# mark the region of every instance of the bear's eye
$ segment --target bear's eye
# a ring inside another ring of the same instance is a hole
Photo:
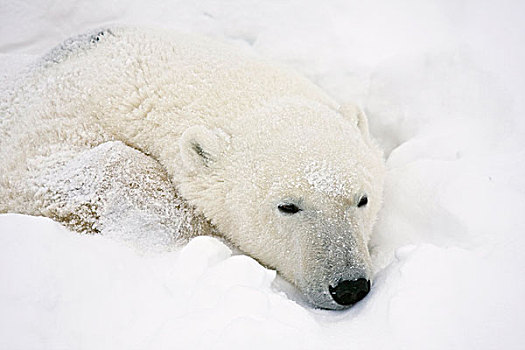
[[[357,206],[358,207],[362,207],[367,205],[368,201],[368,199],[366,195],[362,197],[361,198]]]
[[[279,211],[286,214],[294,214],[302,210],[294,204],[288,203],[285,204],[280,204],[278,207]]]

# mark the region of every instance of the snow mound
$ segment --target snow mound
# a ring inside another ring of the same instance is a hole
[[[231,250],[215,238],[198,236],[178,252],[144,255],[100,235],[90,236],[73,233],[48,219],[11,214],[0,215],[0,285],[0,307],[3,311],[0,320],[0,348],[12,349],[21,348],[157,348],[175,344],[208,348],[219,342],[225,345],[238,334],[245,334],[235,341],[247,344],[259,324],[263,324],[268,335],[285,331],[274,319],[284,313],[287,318],[306,318],[306,324],[313,322],[304,309],[271,288],[276,272],[264,268],[252,259],[243,255],[232,256]]]
[[[346,348],[350,345],[368,348],[450,349],[455,348],[516,348],[520,326],[525,320],[523,307],[516,309],[514,302],[522,297],[525,287],[511,268],[503,268],[502,263],[519,257],[501,257],[501,250],[475,252],[459,248],[442,248],[429,244],[406,246],[397,250],[394,261],[378,275],[370,295],[351,309],[343,312],[315,310],[301,305],[286,296],[274,281],[277,275],[245,255],[233,255],[231,250],[215,238],[197,237],[179,251],[144,255],[100,235],[90,236],[73,233],[48,219],[12,214],[0,215],[0,307],[3,311],[0,317],[0,348],[91,348],[102,349],[125,348],[167,348],[175,345],[182,348],[291,348],[295,349]]]

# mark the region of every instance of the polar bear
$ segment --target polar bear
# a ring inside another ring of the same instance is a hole
[[[370,291],[371,265],[367,244],[381,203],[384,169],[383,153],[370,137],[365,115],[355,106],[341,106],[312,83],[296,73],[236,48],[197,36],[143,28],[116,27],[99,30],[67,40],[40,60],[1,98],[0,143],[0,212],[16,212],[48,216],[81,232],[124,232],[156,235],[162,244],[201,234],[219,235],[266,266],[273,268],[299,289],[314,306],[329,309],[343,309],[362,299]]]

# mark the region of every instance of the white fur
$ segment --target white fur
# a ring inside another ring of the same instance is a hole
[[[2,98],[0,133],[0,212],[14,211],[37,215],[47,215],[66,222],[68,216],[52,214],[49,208],[63,202],[62,209],[77,214],[70,198],[66,179],[81,159],[87,162],[86,172],[91,173],[102,159],[91,155],[98,146],[117,140],[121,142],[102,151],[127,165],[129,171],[154,184],[143,189],[174,186],[182,201],[214,226],[205,228],[201,219],[199,233],[209,234],[216,231],[262,263],[274,268],[300,288],[311,302],[320,307],[337,308],[326,289],[341,279],[371,278],[369,255],[366,247],[381,200],[384,167],[381,153],[370,138],[365,115],[353,106],[341,107],[313,84],[295,73],[223,44],[194,36],[150,30],[118,27],[88,34],[69,40],[51,52]],[[294,215],[282,215],[276,207],[284,201],[294,201],[304,210]],[[88,176],[77,185],[92,202],[101,203],[85,183],[90,181]],[[370,201],[366,208],[356,208],[359,199],[366,192]],[[156,164],[147,165],[141,154],[147,155]],[[158,196],[145,196],[142,202],[156,201]],[[107,215],[103,207],[91,219]],[[160,175],[154,180],[145,175],[152,171]],[[122,147],[135,148],[133,152],[122,151]],[[174,210],[155,215],[173,215]],[[113,174],[103,184],[118,182],[110,179]],[[61,173],[62,183],[54,180]]]

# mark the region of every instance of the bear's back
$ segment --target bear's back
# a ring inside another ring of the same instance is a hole
[[[0,149],[0,195],[7,188],[13,189],[13,178],[21,179],[43,169],[45,162],[63,163],[80,152],[108,141],[119,140],[155,158],[165,166],[173,163],[179,138],[188,127],[198,125],[222,129],[228,132],[246,113],[280,98],[299,97],[320,102],[336,108],[336,103],[311,82],[295,73],[277,66],[240,49],[195,35],[128,27],[116,27],[97,30],[67,40],[44,56],[3,101]],[[18,192],[9,193],[10,198],[19,196],[25,181],[17,181],[21,188]]]

